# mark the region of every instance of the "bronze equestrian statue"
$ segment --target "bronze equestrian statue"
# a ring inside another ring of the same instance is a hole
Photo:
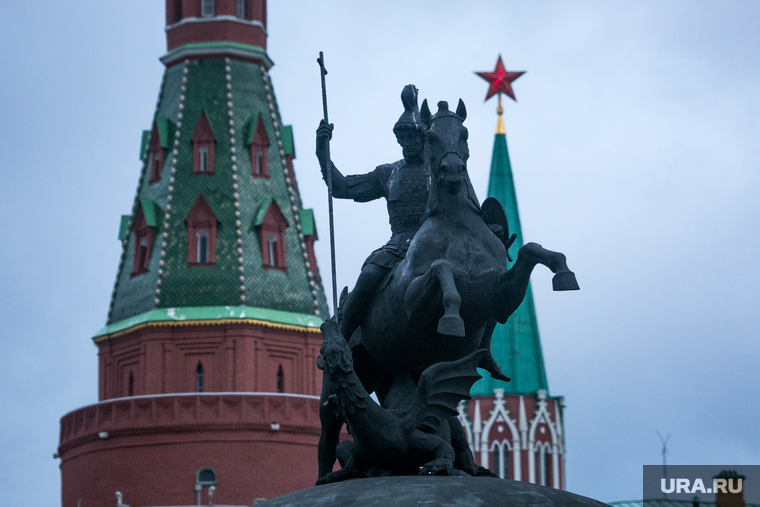
[[[420,117],[426,125],[427,152],[431,169],[431,182],[424,222],[409,246],[406,257],[395,266],[388,280],[375,295],[361,323],[361,337],[351,347],[361,346],[381,367],[393,370],[406,368],[421,371],[437,362],[457,360],[484,346],[483,340],[489,319],[503,324],[524,299],[531,273],[536,264],[544,264],[554,273],[554,290],[574,290],[578,288],[574,275],[568,268],[563,254],[546,250],[536,243],[528,243],[519,250],[516,261],[511,270],[506,267],[507,253],[504,243],[492,233],[472,187],[466,165],[469,155],[466,128],[463,124],[467,112],[461,99],[455,113],[450,111],[446,102],[438,102],[438,112],[433,116],[424,101]]]
[[[429,372],[465,364],[472,375],[455,376],[448,387],[452,399],[463,400],[477,376],[476,367],[490,357],[490,335],[496,322],[504,323],[523,301],[532,269],[540,262],[554,272],[554,290],[578,290],[578,286],[561,253],[551,252],[532,242],[520,248],[514,267],[507,269],[507,250],[514,239],[495,236],[493,222],[497,222],[508,236],[508,228],[499,203],[488,199],[481,209],[467,173],[468,152],[465,105],[460,99],[456,112],[449,111],[447,103],[438,102],[438,112],[432,116],[425,101],[419,114],[425,138],[425,158],[431,170],[422,226],[404,229],[405,239],[410,239],[400,259],[380,272],[367,293],[360,292],[363,311],[343,319],[357,320],[341,327],[352,353],[339,356],[350,362],[351,378],[326,365],[327,352],[337,346],[324,329],[325,341],[320,362],[324,375],[320,414],[323,428],[320,443],[320,481],[344,479],[357,474],[404,473],[418,469],[426,473],[454,473],[455,463],[474,464],[470,450],[460,449],[464,434],[456,419],[443,425],[444,418],[431,425],[415,420],[411,430],[435,435],[447,430],[447,445],[460,444],[453,457],[444,444],[422,453],[403,453],[395,460],[387,458],[396,444],[388,441],[384,432],[392,430],[386,416],[366,417],[371,409],[365,393],[375,391],[384,410],[397,411],[400,418],[406,421],[430,402],[415,395],[424,381],[429,381]],[[336,456],[337,436],[345,419],[356,441],[344,471],[329,476]],[[383,170],[389,174],[385,190],[393,226],[393,168]],[[329,138],[329,127],[322,124],[319,135]],[[344,296],[338,315],[351,306]],[[472,475],[486,475],[475,468],[463,470]],[[375,450],[371,453],[363,452],[368,446]],[[340,195],[359,196],[341,191]],[[345,177],[345,189],[351,188]]]

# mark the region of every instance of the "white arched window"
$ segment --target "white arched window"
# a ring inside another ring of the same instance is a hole
[[[267,244],[268,260],[267,264],[271,266],[277,266],[277,236],[270,234],[267,237]]]
[[[493,442],[491,449],[491,453],[493,464],[490,470],[501,478],[503,478],[502,469],[503,462],[502,455],[502,450],[501,445],[497,442]]]
[[[214,16],[214,0],[202,0],[202,16],[205,17],[210,17]]]
[[[151,182],[159,181],[161,173],[162,155],[157,153],[152,156],[151,178]]]
[[[203,467],[196,472],[196,483],[206,486],[216,485],[216,473],[212,468],[208,467]]]
[[[263,167],[263,154],[260,150],[256,152],[255,161],[255,174],[258,175],[262,175],[264,174]]]
[[[539,443],[536,450],[537,457],[539,485],[546,486],[550,486],[551,455],[549,445]]]
[[[510,450],[508,442],[504,441],[501,446],[502,458],[501,462],[502,466],[502,473],[500,473],[500,477],[504,479],[510,479],[510,473],[509,471],[510,467]]]
[[[149,242],[147,238],[141,238],[139,242],[138,253],[138,257],[137,264],[142,267],[147,266],[148,246]]]
[[[202,467],[196,471],[196,483],[195,488],[197,495],[197,505],[201,506],[201,501],[202,489],[204,486],[209,487],[215,487],[217,483],[217,477],[215,471],[209,467]],[[209,498],[209,505],[211,505],[211,501]]]
[[[493,466],[490,470],[504,480],[509,478],[509,445],[507,441],[504,441],[500,443],[495,441],[491,447],[491,453],[493,461]]]
[[[196,240],[197,250],[196,263],[208,263],[208,231],[203,230],[196,232]]]
[[[190,211],[187,215],[185,221],[187,228],[187,251],[188,267],[192,267],[201,266],[210,267],[215,265],[216,231],[218,222],[214,213],[202,195],[200,195]]]
[[[198,149],[200,158],[199,162],[200,168],[199,166],[199,171],[204,173],[209,171],[208,160],[208,147],[202,147]]]

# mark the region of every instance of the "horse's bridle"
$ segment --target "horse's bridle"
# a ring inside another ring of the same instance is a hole
[[[438,167],[436,172],[437,172],[440,177],[440,161],[441,161],[449,154],[455,154],[463,163],[466,169],[466,162],[463,158],[458,152],[452,150],[447,152],[446,152],[440,157]]]

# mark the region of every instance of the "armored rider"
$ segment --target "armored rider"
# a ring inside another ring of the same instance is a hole
[[[329,164],[332,172],[333,197],[351,199],[357,202],[366,202],[381,198],[386,198],[392,235],[385,245],[371,253],[364,263],[355,287],[343,304],[343,319],[341,323],[341,333],[348,340],[362,321],[365,308],[369,305],[376,289],[392,268],[404,258],[413,237],[419,228],[426,210],[430,181],[430,167],[424,156],[425,138],[425,128],[421,120],[418,105],[418,89],[411,84],[404,87],[401,95],[404,111],[392,129],[402,149],[403,159],[393,163],[381,165],[367,174],[344,176],[326,156],[326,145],[332,134],[333,126],[322,121],[317,131],[317,154],[325,180]]]

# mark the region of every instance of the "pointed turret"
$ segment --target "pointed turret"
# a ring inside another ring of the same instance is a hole
[[[487,372],[481,371],[483,378],[472,387],[472,396],[491,395],[494,388],[503,388],[506,394],[533,394],[539,389],[548,390],[546,375],[534,306],[531,286],[529,285],[523,302],[504,325],[497,325],[492,338],[491,349],[496,360],[506,374],[512,378],[512,382],[507,383],[491,378]],[[497,127],[494,142],[488,189],[488,196],[498,199],[505,211],[508,221],[510,233],[516,233],[517,237],[510,250],[511,257],[515,260],[517,251],[524,244],[513,178],[502,117],[503,110],[499,102]],[[514,263],[507,261],[510,267]]]
[[[563,409],[562,398],[552,398],[553,403],[547,403],[548,389],[531,288],[529,284],[522,303],[503,325],[497,325],[491,339],[491,351],[502,369],[512,380],[508,383],[493,379],[484,369],[478,372],[484,377],[472,386],[471,392],[474,402],[466,405],[467,420],[487,419],[477,442],[469,442],[478,464],[489,468],[501,478],[528,481],[561,489],[565,488]],[[504,126],[501,99],[502,93],[515,100],[511,83],[525,72],[507,72],[499,55],[494,71],[476,73],[490,82],[486,99],[498,94],[498,117],[489,178],[488,197],[494,197],[501,203],[507,217],[510,234],[514,233],[518,236],[510,248],[511,258],[516,259],[518,250],[524,244]],[[507,260],[508,267],[515,263]]]
[[[123,251],[108,317],[109,326],[96,335],[96,340],[111,333],[109,327],[137,316],[148,321],[167,317],[160,309],[181,308],[187,318],[199,317],[211,307],[249,307],[248,317],[270,321],[274,310],[292,315],[277,314],[282,325],[328,315],[313,251],[313,214],[303,209],[293,169],[294,151],[291,126],[283,126],[268,70],[272,64],[265,51],[266,6],[262,1],[171,2],[167,3],[167,43],[169,51],[161,60],[167,65],[151,129],[143,133],[142,170],[131,215],[121,218]]]

